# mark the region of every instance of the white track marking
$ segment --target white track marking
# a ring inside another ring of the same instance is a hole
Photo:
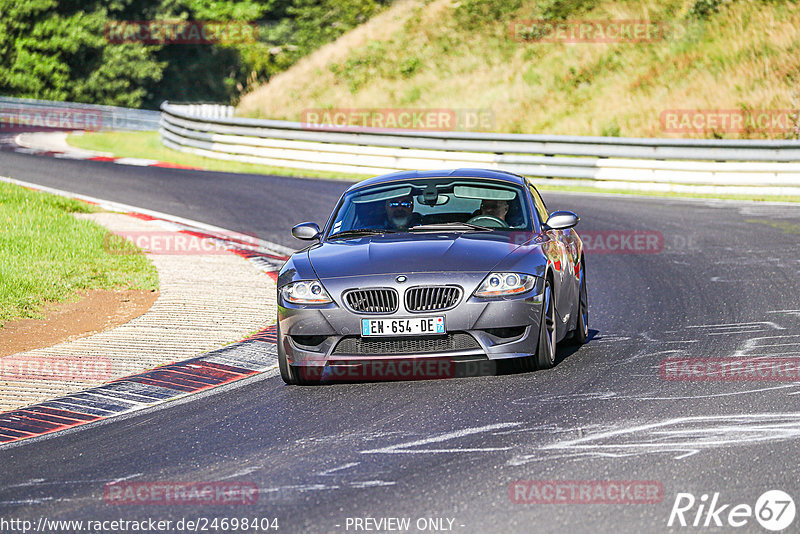
[[[781,314],[790,315],[796,317],[800,317],[800,310],[772,310],[774,311],[769,311],[766,313],[777,314]]]
[[[334,473],[354,467],[360,464],[360,462],[351,462],[346,464],[329,469],[318,473],[318,476],[329,476]]]
[[[796,334],[781,335],[754,337],[746,340],[743,346],[734,353],[734,357],[738,357],[747,356],[755,352],[759,356],[763,357],[796,354],[800,354],[800,335]],[[797,351],[770,352],[769,349],[773,347],[796,347]],[[797,340],[793,342],[783,343],[789,340]]]
[[[795,383],[791,384],[786,384],[778,386],[755,389],[743,391],[738,391],[725,393],[687,396],[661,397],[641,397],[635,396],[623,397],[621,398],[640,400],[654,400],[658,401],[665,400],[684,400],[701,399],[742,395],[791,388],[796,388],[800,386],[800,384]],[[789,395],[794,395],[799,393],[789,393]]]
[[[581,438],[561,441],[542,447],[543,451],[557,451],[561,453],[568,451],[583,453],[608,452],[626,453],[681,452],[685,458],[687,453],[706,449],[737,445],[747,445],[761,442],[800,438],[800,413],[762,413],[683,417],[668,419],[654,423],[624,427],[598,433]]]
[[[263,466],[258,466],[254,467],[251,467],[240,470],[233,473],[229,475],[215,478],[219,481],[234,479],[236,479],[247,476],[263,468]]]
[[[116,158],[113,163],[136,166],[151,166],[159,162],[157,160],[137,158],[124,157],[122,158]]]
[[[592,392],[565,394],[561,395],[553,394],[550,395],[546,394],[529,396],[512,400],[510,404],[518,404],[527,406],[534,402],[555,402],[576,401],[580,402],[584,401],[611,400],[620,398],[616,392],[611,391],[607,392]],[[520,431],[519,428],[511,431],[498,433],[498,434],[509,433],[516,433]]]
[[[393,481],[369,480],[371,481],[367,481],[351,482],[349,485],[352,487],[360,489],[376,487],[392,486],[397,484]]]
[[[143,473],[137,473],[123,477],[117,478],[108,483],[109,485],[114,484],[115,484],[136,478],[137,478],[143,475]]]
[[[447,441],[494,430],[519,426],[522,423],[516,422],[510,422],[508,423],[500,423],[478,427],[468,428],[442,434],[428,438],[389,446],[381,448],[360,451],[361,454],[402,454],[406,453],[415,454],[419,453],[490,452],[501,451],[511,449],[509,447],[467,448],[433,449],[426,449],[408,450],[412,447],[414,447]]]
[[[315,484],[299,484],[297,485],[291,485],[268,488],[259,488],[258,491],[259,496],[263,494],[270,498],[275,492],[279,494],[289,492],[299,492],[301,493],[310,491],[333,490],[341,489],[341,486],[337,485]]]
[[[14,506],[23,505],[32,505],[41,504],[46,501],[51,501],[55,499],[52,497],[41,497],[43,498],[30,499],[18,500],[4,501],[0,501],[0,505]]]
[[[690,325],[685,328],[706,328],[713,329],[740,328],[755,327],[765,325],[777,330],[783,330],[787,329],[773,322],[767,321],[761,321],[757,322],[728,323],[718,324],[712,324]]]

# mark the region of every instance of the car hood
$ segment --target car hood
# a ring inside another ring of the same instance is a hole
[[[308,257],[319,279],[389,273],[437,272],[446,271],[476,271],[487,272],[522,244],[533,238],[534,234],[526,232],[470,233],[437,233],[370,236],[354,239],[327,242],[308,249]]]

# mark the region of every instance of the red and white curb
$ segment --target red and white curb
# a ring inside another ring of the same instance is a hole
[[[36,437],[137,411],[203,391],[218,387],[262,373],[277,375],[275,326],[270,326],[252,337],[193,359],[166,365],[146,372],[122,378],[100,386],[23,408],[0,414],[0,446],[22,440]]]
[[[165,365],[152,370],[118,379],[94,388],[0,414],[0,447],[6,445],[144,409],[261,374],[277,376],[276,326],[272,325],[241,341],[188,360]],[[275,279],[281,266],[293,249],[203,223],[110,201],[64,191],[0,176],[1,181],[94,204],[106,210],[120,212],[161,224],[173,230],[216,241],[219,245],[251,261],[255,266]]]
[[[45,132],[39,133],[20,134],[12,137],[6,138],[6,142],[1,145],[2,149],[18,153],[67,159],[106,162],[124,165],[147,167],[157,167],[196,170],[204,170],[198,167],[183,165],[151,159],[123,157],[118,157],[108,154],[104,154],[71,147],[66,142],[66,136],[69,132]],[[23,135],[40,135],[41,139],[34,143],[27,142],[22,140]],[[48,140],[47,136],[54,135],[64,136],[53,140]]]

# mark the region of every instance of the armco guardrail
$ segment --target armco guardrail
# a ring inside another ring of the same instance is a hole
[[[468,167],[498,168],[536,177],[589,180],[609,186],[642,189],[679,190],[681,185],[720,187],[738,186],[741,191],[754,190],[766,194],[800,194],[800,140],[700,140],[528,135],[466,132],[379,131],[366,129],[344,131],[340,128],[312,128],[297,122],[235,118],[228,107],[215,113],[211,107],[200,115],[197,108],[165,102],[162,106],[160,129],[163,144],[174,149],[214,158],[293,168],[365,174],[377,174],[399,170]]]
[[[0,96],[0,124],[11,125],[12,129],[27,125],[58,129],[121,130],[154,131],[159,129],[160,112],[156,111],[80,103],[51,101]],[[82,111],[88,119],[79,117]]]

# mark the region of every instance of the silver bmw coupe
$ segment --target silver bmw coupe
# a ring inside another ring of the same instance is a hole
[[[332,379],[376,379],[455,377],[457,365],[505,362],[504,367],[522,371],[553,367],[556,359],[556,343],[566,340],[581,345],[588,337],[588,312],[583,245],[575,229],[580,218],[569,210],[549,213],[537,189],[525,177],[502,171],[474,169],[440,171],[405,171],[367,179],[346,189],[323,229],[311,221],[293,227],[293,237],[314,242],[291,256],[280,271],[277,286],[278,318],[278,353],[281,376],[287,384],[309,384]]]

